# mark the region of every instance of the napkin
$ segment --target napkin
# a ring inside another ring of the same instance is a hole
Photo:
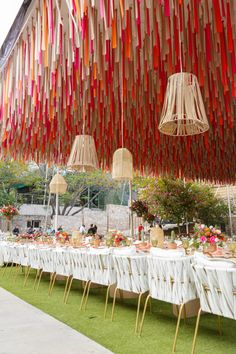
[[[134,247],[122,247],[118,248],[114,248],[113,253],[115,255],[126,255],[128,256],[137,254],[136,253],[136,248]]]
[[[160,248],[151,247],[150,252],[150,253],[152,256],[156,256],[170,258],[176,258],[183,257],[185,254],[184,250],[177,249],[175,250],[162,249]]]

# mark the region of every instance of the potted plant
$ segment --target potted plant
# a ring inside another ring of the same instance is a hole
[[[170,249],[176,249],[177,247],[177,245],[175,241],[176,237],[174,230],[172,230],[171,233],[171,237],[169,242],[168,243],[167,247]]]

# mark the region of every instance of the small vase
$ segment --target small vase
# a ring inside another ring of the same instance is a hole
[[[94,247],[96,247],[96,248],[100,246],[100,239],[95,239],[94,242]]]
[[[217,250],[217,246],[216,243],[212,243],[214,244],[207,245],[209,246],[205,248],[204,251],[204,252],[208,253],[209,252],[215,252]]]
[[[177,248],[177,244],[174,242],[169,242],[167,245],[168,249],[176,249]]]
[[[12,232],[12,217],[6,216],[5,219],[6,217],[7,227],[7,232],[11,234]]]

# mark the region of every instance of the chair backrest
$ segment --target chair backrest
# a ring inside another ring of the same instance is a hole
[[[72,275],[74,279],[83,280],[81,281],[86,281],[90,280],[90,273],[88,263],[87,250],[82,249],[78,249],[76,250],[72,250],[71,253],[71,259]]]
[[[9,246],[9,251],[11,255],[12,262],[16,264],[20,264],[19,252],[19,248],[17,244],[13,243]]]
[[[9,243],[5,243],[3,246],[2,252],[3,256],[3,259],[5,263],[9,263],[13,261],[13,254],[11,245]]]
[[[41,264],[39,254],[39,248],[34,246],[29,246],[29,264],[31,268],[36,269],[41,269]]]
[[[205,266],[202,264],[197,264],[197,263],[193,265],[193,272],[195,279],[197,290],[200,300],[201,307],[203,311],[226,317],[233,319],[236,319],[236,268],[230,266],[224,269],[219,267],[217,269],[217,262],[213,262],[216,264],[214,269],[213,264],[210,266]]]
[[[71,250],[63,249],[55,249],[53,252],[53,258],[54,270],[56,273],[57,274],[63,276],[68,276],[72,275],[71,260]]]
[[[150,256],[148,259],[148,275],[149,289],[151,297],[157,299],[178,305],[185,303],[189,301],[197,298],[197,293],[196,288],[194,283],[194,279],[191,266],[192,257],[170,258],[154,257]]]
[[[95,283],[103,285],[108,285],[116,283],[116,273],[114,268],[114,264],[112,256],[109,251],[105,253],[103,249],[101,253],[99,249],[98,248],[97,252],[88,252],[87,256],[88,258],[88,262],[90,274],[90,280],[94,283]]]
[[[51,248],[43,248],[39,250],[40,261],[41,263],[42,269],[44,272],[48,272],[52,273],[55,271],[55,267],[53,253],[53,249]]]
[[[23,266],[28,266],[29,264],[29,263],[28,246],[26,245],[20,245],[18,246],[19,258],[19,263]]]
[[[117,277],[117,287],[122,290],[138,293],[149,291],[148,290],[147,263],[147,258],[145,255],[129,256],[113,255],[114,263],[115,268]]]

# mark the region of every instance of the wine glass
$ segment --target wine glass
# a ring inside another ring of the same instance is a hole
[[[187,238],[183,238],[185,239],[182,239],[182,247],[184,248],[185,252],[186,256],[187,255],[187,251],[189,247],[189,240]]]
[[[236,241],[232,241],[229,245],[229,249],[232,253],[232,257],[235,257],[236,245]]]

